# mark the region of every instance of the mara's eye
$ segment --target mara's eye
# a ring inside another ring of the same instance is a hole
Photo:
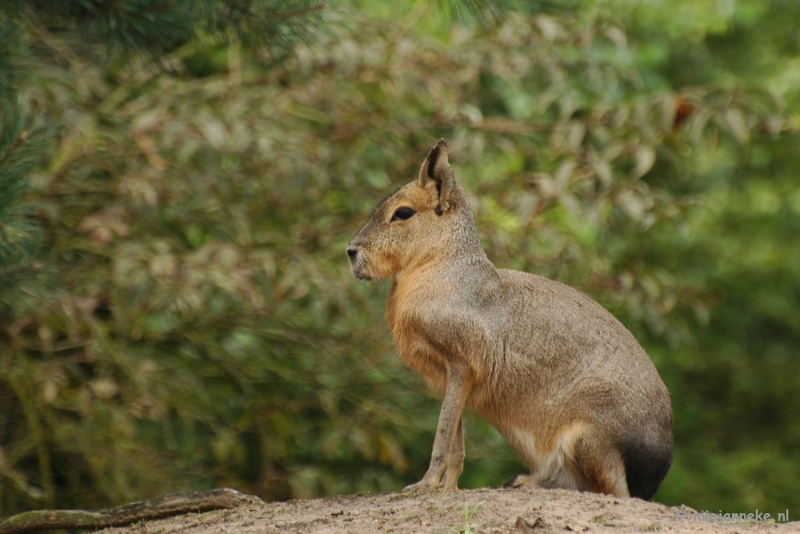
[[[407,220],[413,216],[416,212],[412,209],[408,207],[399,207],[395,212],[392,217],[390,222],[398,220]]]

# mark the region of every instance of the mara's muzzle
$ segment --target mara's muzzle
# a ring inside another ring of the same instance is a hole
[[[365,255],[360,245],[351,242],[347,247],[346,252],[349,259],[352,273],[355,278],[370,281],[372,278],[363,272],[367,264]]]

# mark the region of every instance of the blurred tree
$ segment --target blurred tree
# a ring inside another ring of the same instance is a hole
[[[677,459],[658,499],[702,508],[789,507],[796,503],[798,418],[791,410],[796,383],[796,216],[792,156],[798,102],[791,90],[796,55],[781,3],[738,0],[732,11],[686,0],[663,2],[547,0],[496,20],[477,3],[463,4],[486,18],[482,27],[434,17],[425,2],[343,5],[329,17],[345,21],[338,39],[292,49],[246,36],[249,19],[224,12],[231,3],[169,3],[169,17],[192,12],[197,25],[161,39],[173,19],[139,20],[141,2],[102,4],[45,12],[42,2],[2,4],[4,44],[17,55],[0,56],[2,65],[32,65],[24,85],[16,66],[1,77],[31,112],[5,111],[0,183],[35,211],[14,200],[0,214],[25,232],[0,274],[35,261],[56,269],[59,294],[20,308],[4,307],[0,360],[0,515],[42,506],[99,507],[178,489],[231,486],[271,499],[393,489],[420,477],[428,461],[438,405],[423,398],[421,384],[394,358],[382,316],[384,287],[354,284],[342,250],[389,185],[410,180],[431,143],[444,134],[451,143],[456,176],[471,191],[483,244],[497,265],[541,273],[577,286],[608,306],[643,340],[674,394]],[[469,420],[464,486],[497,485],[522,468],[498,435],[480,420]],[[29,173],[40,150],[19,151],[38,112],[60,125],[49,160]],[[740,42],[760,49],[749,57],[780,58],[757,67],[729,52]],[[317,4],[256,4],[301,13]],[[20,302],[7,286],[0,286],[0,304]],[[771,22],[784,29],[768,40],[758,30]],[[37,231],[44,245],[35,257]],[[680,12],[691,24],[672,20]]]
[[[118,397],[117,373],[142,385],[147,374],[137,367],[151,365],[138,354],[130,356],[138,363],[124,366],[110,339],[99,345],[81,338],[87,328],[102,338],[103,329],[74,315],[77,308],[96,306],[92,320],[101,324],[113,318],[111,297],[89,296],[82,282],[64,276],[74,261],[99,261],[81,246],[61,248],[53,221],[61,219],[61,202],[50,202],[52,195],[65,194],[67,213],[80,212],[81,192],[53,192],[73,167],[101,145],[73,143],[72,132],[113,123],[119,106],[154,88],[150,85],[165,71],[184,79],[224,73],[234,87],[241,82],[241,49],[257,50],[262,60],[279,65],[297,44],[329,30],[322,22],[326,3],[314,0],[163,2],[138,1],[106,2],[13,0],[0,4],[0,96],[3,127],[0,142],[0,311],[4,333],[0,366],[0,398],[3,402],[0,448],[0,513],[41,506],[89,506],[125,500],[166,487],[197,484],[196,477],[212,483],[206,470],[183,482],[168,479],[176,472],[152,467],[140,440],[126,441],[132,434],[151,437],[150,446],[164,446],[163,435],[149,428],[146,421],[175,417],[174,406],[154,406],[165,399],[145,395],[144,405],[128,406],[117,414],[107,405],[94,412],[89,405]],[[79,234],[89,230],[94,244],[106,244],[112,237],[128,236],[127,221],[92,216],[81,220]],[[212,425],[220,431],[213,454],[223,458],[242,448],[238,433],[227,428],[227,422]],[[56,137],[59,146],[56,157],[45,158],[45,121],[36,118],[42,110],[62,128]],[[162,172],[165,161],[147,136],[134,134],[136,153],[143,149],[149,163]],[[79,175],[78,190],[98,186],[93,180],[107,176],[109,157],[99,167]],[[186,415],[187,426],[177,431],[177,440],[202,441],[206,428],[193,436],[194,415]],[[263,480],[261,494],[275,497],[289,496],[287,486]],[[127,176],[123,186],[152,201],[153,191]],[[44,159],[48,164],[32,193],[27,179],[31,170]],[[147,330],[168,328],[172,320],[155,313],[147,318]],[[282,455],[287,445],[259,446],[269,457]],[[268,462],[255,476],[285,477]],[[114,363],[95,365],[95,349],[115,358]],[[234,261],[237,253],[227,246],[217,251],[224,262]],[[187,233],[191,242],[202,239],[202,228],[194,224]],[[209,303],[192,294],[185,295],[192,307]],[[107,202],[108,187],[100,186],[92,194]],[[42,222],[45,226],[45,248],[37,254]],[[382,457],[398,457],[389,439]],[[62,387],[78,387],[76,395],[60,395]],[[62,284],[52,284],[51,268],[58,270]],[[191,407],[195,399],[180,397],[180,408]],[[189,471],[198,469],[195,456],[185,462]],[[214,132],[219,124],[204,122],[205,132]],[[95,112],[87,115],[78,102],[89,104]],[[132,474],[141,479],[139,486],[124,479]],[[256,440],[269,437],[261,424]],[[91,282],[93,296],[103,279]],[[142,337],[141,325],[134,328],[136,341]],[[218,417],[216,400],[208,417]],[[227,303],[215,311],[219,314],[236,303]],[[54,285],[60,286],[61,294],[55,297]],[[133,419],[121,415],[133,409]],[[477,2],[467,5],[476,13]],[[233,330],[222,328],[226,338]],[[218,255],[209,248],[203,254]],[[112,127],[112,137],[121,131]]]
[[[31,327],[29,315],[37,305],[52,306],[55,300],[52,267],[59,268],[58,253],[50,254],[51,241],[47,244],[44,263],[37,258],[42,228],[34,216],[42,205],[31,199],[28,176],[36,166],[49,159],[45,154],[49,127],[38,111],[38,102],[21,89],[45,80],[48,74],[67,65],[88,80],[91,69],[133,56],[140,62],[152,57],[155,67],[167,67],[168,53],[180,58],[221,41],[257,45],[277,56],[286,55],[296,43],[308,40],[313,32],[324,30],[321,16],[325,3],[314,0],[156,2],[136,0],[109,2],[10,0],[0,4],[0,180],[0,317],[5,335],[0,350],[0,397],[2,405],[0,440],[0,488],[12,490],[0,492],[0,514],[29,507],[64,505],[56,497],[55,488],[80,482],[82,464],[77,464],[72,482],[65,482],[57,464],[62,458],[50,451],[54,430],[38,403],[38,392],[31,390],[31,373],[40,357],[19,358],[28,349],[15,343],[17,332]],[[91,87],[82,86],[77,90],[101,95],[107,86],[101,78]],[[24,466],[27,461],[34,459],[38,475],[30,477]],[[47,336],[48,327],[40,325],[39,334]],[[156,74],[152,69],[144,77]]]

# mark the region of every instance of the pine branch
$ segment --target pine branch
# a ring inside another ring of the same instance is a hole
[[[2,167],[11,157],[16,150],[20,147],[27,137],[28,133],[27,130],[22,130],[15,140],[0,160],[0,167]]]
[[[328,8],[328,4],[323,2],[319,4],[296,10],[278,13],[269,13],[265,15],[265,18],[279,20],[283,20],[305,16],[314,13],[322,11]]]

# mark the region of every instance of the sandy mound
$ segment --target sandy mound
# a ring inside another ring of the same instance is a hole
[[[445,533],[454,532],[477,533],[614,532],[705,532],[709,533],[760,532],[800,532],[800,524],[750,520],[718,520],[707,515],[694,516],[695,511],[686,507],[669,507],[636,499],[624,499],[560,490],[529,489],[510,490],[495,489],[465,490],[446,493],[359,495],[343,496],[326,499],[245,505],[236,509],[184,515],[160,520],[142,521],[127,527],[104,530],[105,534],[126,534],[190,532],[195,533],[358,533],[381,532],[416,533]]]

